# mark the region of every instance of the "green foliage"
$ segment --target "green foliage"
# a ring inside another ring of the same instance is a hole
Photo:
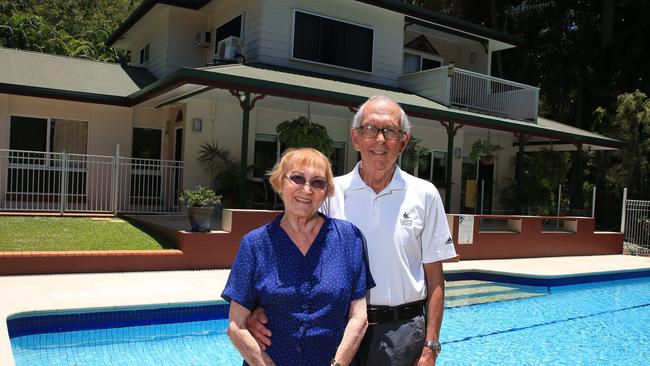
[[[221,202],[221,195],[217,195],[213,190],[206,188],[202,186],[198,186],[193,189],[185,190],[179,195],[179,200],[185,204],[187,208],[196,207],[213,207],[219,205]]]
[[[278,134],[279,141],[288,148],[307,147],[311,147],[321,152],[326,156],[330,157],[334,152],[333,140],[328,135],[326,127],[310,121],[307,117],[302,116],[292,120],[288,120],[281,123],[275,128]]]
[[[637,90],[631,93],[625,93],[618,96],[615,106],[609,109],[599,108],[594,112],[595,120],[594,130],[619,140],[625,144],[617,151],[604,153],[598,151],[593,168],[597,173],[604,174],[606,185],[619,192],[624,188],[628,188],[628,196],[637,199],[650,199],[650,170],[650,99],[646,94]]]
[[[522,204],[525,208],[527,214],[540,215],[556,215],[557,191],[560,184],[564,185],[567,181],[567,175],[570,169],[570,154],[566,152],[560,152],[547,149],[537,152],[526,153],[524,156],[524,166],[522,190]],[[510,180],[501,193],[501,201],[504,206],[513,208],[516,207],[517,194],[515,181]]]
[[[0,252],[5,251],[68,251],[91,250],[158,250],[172,247],[161,239],[153,237],[127,221],[104,218],[95,221],[91,218],[71,217],[17,217],[5,216],[0,218]]]
[[[477,161],[480,157],[489,156],[494,156],[495,153],[502,149],[500,145],[492,143],[489,139],[477,139],[473,144],[469,156],[472,161]]]
[[[112,62],[128,61],[128,56],[122,51],[107,47],[105,42],[111,34],[142,1],[136,0],[26,0],[18,1],[0,0],[0,47],[13,48]]]
[[[211,143],[205,142],[199,147],[199,156],[198,160],[212,181],[212,186],[215,191],[223,195],[226,207],[230,207],[236,200],[239,192],[240,176],[240,171],[241,167],[240,162],[231,157],[229,150],[218,146],[217,141]]]
[[[408,144],[402,153],[401,165],[401,169],[408,172],[413,172],[417,161],[418,169],[428,169],[430,162],[427,155],[428,150],[420,146],[421,140],[413,136],[411,136]]]

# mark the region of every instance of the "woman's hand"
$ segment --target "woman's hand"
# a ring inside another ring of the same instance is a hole
[[[229,322],[227,333],[231,341],[248,364],[252,366],[274,366],[275,364],[264,350],[260,346],[246,327],[246,319],[252,314],[248,309],[234,301],[230,301]]]

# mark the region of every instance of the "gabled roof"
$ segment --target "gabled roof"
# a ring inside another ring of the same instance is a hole
[[[93,101],[101,103],[118,104],[125,102],[127,96],[135,92],[157,80],[147,69],[122,65],[114,63],[100,62],[82,59],[0,47],[0,92],[88,101]]]
[[[523,43],[523,39],[515,36],[479,25],[454,17],[438,12],[407,4],[403,2],[395,0],[354,0],[390,10],[423,20],[491,39],[493,39],[513,45],[519,45]],[[212,0],[145,0],[129,17],[120,27],[114,31],[106,42],[107,46],[111,46],[115,43],[157,4],[167,5],[197,10],[204,6]]]

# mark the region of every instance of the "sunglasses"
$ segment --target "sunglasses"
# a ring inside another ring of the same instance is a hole
[[[318,178],[312,180],[308,182],[304,176],[297,174],[292,174],[286,177],[289,181],[298,186],[302,186],[307,185],[313,189],[320,190],[324,190],[327,188],[327,184],[326,180]]]

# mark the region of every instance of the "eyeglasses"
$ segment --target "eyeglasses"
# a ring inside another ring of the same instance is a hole
[[[376,138],[381,131],[385,140],[399,140],[402,131],[398,129],[388,128],[382,128],[380,129],[372,125],[368,124],[369,125],[362,125],[356,129],[362,137],[371,138]]]
[[[318,190],[324,190],[327,188],[327,184],[326,180],[318,178],[312,180],[308,182],[304,176],[297,174],[293,174],[286,177],[289,181],[298,186],[302,186],[307,185],[313,189]]]

